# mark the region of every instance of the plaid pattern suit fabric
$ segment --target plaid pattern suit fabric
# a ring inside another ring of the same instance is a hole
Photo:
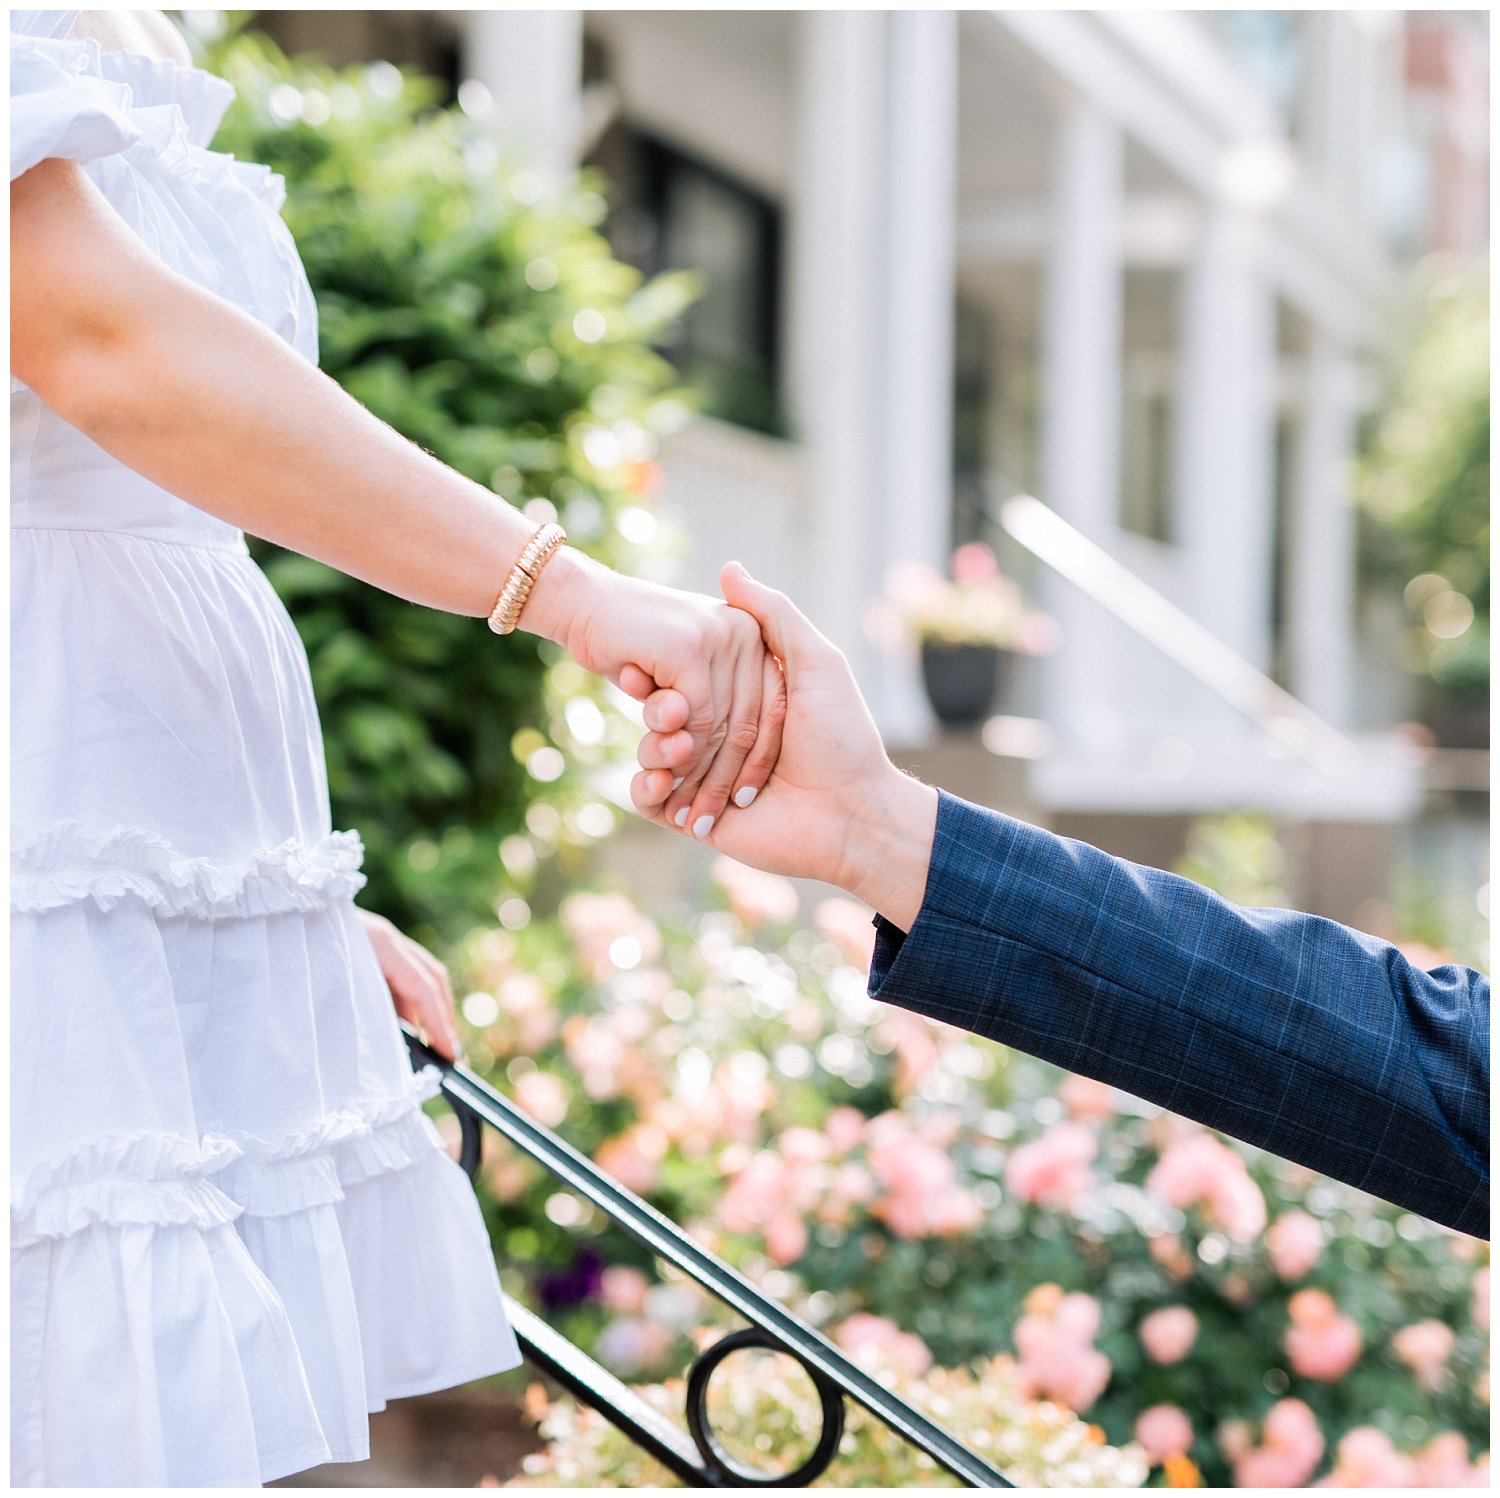
[[[1477,1237],[1489,1237],[1489,981],[1457,965],[1421,971],[1389,943],[1322,918],[1283,910],[1237,907],[1184,878],[1138,866],[941,793],[934,849],[921,913],[906,935],[878,916],[871,996],[983,1035],[1115,1086]]]

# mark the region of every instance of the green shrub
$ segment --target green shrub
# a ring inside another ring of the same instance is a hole
[[[1488,698],[1489,668],[1490,363],[1488,282],[1484,268],[1435,261],[1426,268],[1408,337],[1383,411],[1373,425],[1359,472],[1359,498],[1379,529],[1370,539],[1379,573],[1403,590],[1408,615],[1407,656],[1409,669],[1427,676],[1431,695],[1441,702],[1482,706]]]
[[[239,95],[214,146],[281,171],[289,187],[285,214],[318,301],[322,367],[379,417],[452,467],[543,518],[559,515],[572,540],[611,565],[639,571],[657,520],[649,511],[656,433],[684,410],[668,366],[650,348],[692,295],[683,276],[649,281],[614,260],[596,228],[606,205],[594,183],[582,178],[549,195],[533,172],[508,167],[501,145],[455,109],[435,109],[436,85],[382,63],[336,72],[310,59],[287,60],[265,36],[243,31],[212,44],[205,62],[233,82]],[[614,818],[588,790],[582,774],[624,741],[624,721],[574,708],[571,731],[562,708],[583,694],[602,704],[599,687],[576,673],[557,681],[555,652],[522,633],[498,641],[480,621],[418,608],[308,559],[259,544],[256,552],[303,634],[324,725],[335,824],[357,827],[366,842],[369,905],[439,941],[490,915],[502,881],[498,842],[520,831],[544,847],[584,843],[610,829]]]

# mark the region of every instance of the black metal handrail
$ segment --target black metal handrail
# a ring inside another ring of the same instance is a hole
[[[680,1227],[599,1169],[594,1163],[463,1066],[449,1063],[402,1023],[414,1063],[438,1069],[442,1091],[461,1128],[460,1164],[473,1178],[480,1166],[483,1126],[487,1124],[649,1249],[745,1318],[749,1326],[718,1341],[697,1357],[687,1379],[685,1433],[616,1377],[508,1295],[505,1301],[525,1357],[691,1486],[806,1486],[816,1481],[836,1455],[844,1426],[844,1401],[854,1401],[968,1487],[1011,1487],[1011,1483],[997,1470],[854,1363],[840,1349],[693,1240]],[[793,1472],[773,1476],[747,1468],[729,1456],[713,1431],[707,1412],[707,1390],[714,1373],[731,1354],[752,1346],[790,1355],[808,1373],[820,1398],[823,1423],[813,1453]]]

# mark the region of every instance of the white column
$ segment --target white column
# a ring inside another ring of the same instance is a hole
[[[1316,334],[1304,364],[1304,389],[1295,452],[1287,592],[1292,693],[1336,727],[1349,727],[1354,652],[1355,518],[1351,484],[1356,435],[1358,373],[1352,361],[1322,332]]]
[[[1120,128],[1087,99],[1069,99],[1059,122],[1045,286],[1041,357],[1042,403],[1039,498],[1105,548],[1117,527],[1120,480],[1120,418],[1123,276],[1121,234],[1124,192],[1123,137]],[[1045,665],[1045,714],[1064,742],[1099,750],[1112,741],[1118,720],[1118,674],[1112,661],[1118,632],[1102,611],[1061,580],[1047,579],[1043,599],[1061,627],[1061,648]]]
[[[864,602],[878,585],[880,483],[877,358],[880,348],[880,179],[885,16],[869,11],[809,11],[799,14],[799,116],[791,218],[789,368],[795,435],[804,446],[810,499],[798,597],[809,616],[846,652],[861,682],[871,680],[876,662],[861,625]]]
[[[883,376],[882,569],[892,561],[923,562],[943,570],[951,547],[954,298],[955,294],[958,16],[954,11],[893,11],[889,17],[889,56],[884,205],[885,293],[880,311],[884,337],[880,361]],[[874,708],[887,737],[902,744],[923,742],[933,723],[916,670],[889,660],[876,684]]]
[[[1185,278],[1179,375],[1175,498],[1186,572],[1193,584],[1192,610],[1202,623],[1261,670],[1268,669],[1274,532],[1276,302],[1256,265],[1259,226],[1249,214],[1217,204],[1205,214],[1197,250]]]
[[[485,85],[494,100],[493,122],[503,141],[544,176],[555,180],[576,167],[582,75],[583,12],[561,9],[545,11],[511,10],[477,10],[465,12],[465,73]]]

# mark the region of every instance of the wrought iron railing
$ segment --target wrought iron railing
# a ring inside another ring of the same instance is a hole
[[[845,1401],[853,1401],[968,1487],[1012,1487],[997,1470],[854,1363],[841,1350],[688,1236],[681,1228],[599,1169],[593,1162],[461,1065],[451,1065],[403,1024],[414,1064],[438,1068],[442,1092],[461,1126],[460,1164],[473,1178],[481,1162],[483,1127],[488,1125],[647,1248],[741,1315],[749,1325],[715,1342],[695,1360],[686,1381],[685,1429],[673,1423],[615,1376],[508,1295],[507,1310],[525,1358],[582,1402],[594,1409],[690,1487],[809,1486],[825,1472],[838,1451],[844,1428]],[[808,1373],[821,1401],[821,1425],[813,1451],[793,1471],[772,1474],[747,1467],[730,1455],[710,1421],[707,1395],[714,1373],[735,1353],[755,1347],[791,1356]]]

